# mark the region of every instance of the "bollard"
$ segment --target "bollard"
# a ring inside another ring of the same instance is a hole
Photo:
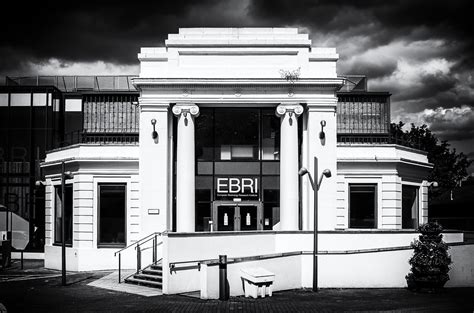
[[[137,269],[136,274],[138,274],[140,272],[141,268],[141,250],[140,245],[137,245],[136,249],[137,253]]]
[[[229,289],[227,286],[227,256],[225,255],[219,255],[219,300],[228,300],[229,298]]]
[[[118,256],[118,260],[119,264],[118,269],[118,281],[120,285],[121,281],[121,253],[119,253]]]

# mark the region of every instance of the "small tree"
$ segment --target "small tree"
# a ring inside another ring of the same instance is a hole
[[[449,266],[452,262],[447,250],[449,249],[448,245],[442,240],[442,226],[435,222],[431,222],[422,225],[417,229],[420,233],[419,240],[415,239],[411,246],[415,251],[408,263],[412,266],[411,271],[406,277],[408,288],[411,290],[418,290],[432,292],[439,291],[449,279]]]
[[[438,182],[439,188],[430,192],[430,196],[438,197],[442,192],[451,191],[457,187],[461,181],[469,176],[467,169],[473,161],[468,159],[466,155],[462,153],[457,153],[456,149],[450,149],[450,145],[447,141],[438,139],[436,135],[431,132],[427,125],[415,126],[412,122],[410,130],[404,131],[403,128],[405,124],[402,122],[391,124],[391,136],[409,146],[426,151],[428,153],[427,157],[429,162],[433,164],[433,168],[426,180]]]

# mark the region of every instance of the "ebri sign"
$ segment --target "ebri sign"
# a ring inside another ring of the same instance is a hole
[[[258,197],[258,178],[240,177],[222,177],[217,179],[216,184],[217,192],[217,196],[245,197]]]

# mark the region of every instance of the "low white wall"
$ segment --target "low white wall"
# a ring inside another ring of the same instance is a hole
[[[196,263],[177,264],[177,270],[170,273],[169,263],[184,261],[194,261],[210,259],[218,259],[218,255],[226,255],[231,258],[301,251],[312,251],[313,234],[308,232],[280,232],[216,233],[182,234],[170,233],[164,237],[164,250],[163,254],[164,280],[163,293],[172,294],[201,290],[202,298],[218,298],[218,265],[202,266],[200,271],[195,267]],[[318,256],[318,283],[320,288],[381,288],[406,287],[405,276],[409,273],[410,267],[408,261],[414,251],[404,250],[350,254],[331,254]],[[242,295],[243,291],[240,269],[248,267],[262,267],[276,274],[274,286],[275,291],[312,286],[313,255],[309,254],[298,255],[254,261],[241,262],[228,265],[228,278],[231,296]],[[319,251],[338,251],[409,246],[419,234],[412,232],[326,232],[319,235]],[[474,246],[453,246],[450,252],[455,263],[452,268],[450,286],[469,286],[474,283]],[[464,238],[460,233],[447,233],[444,237],[445,242],[460,242]]]
[[[170,234],[164,237],[164,257],[163,268],[164,282],[163,293],[173,294],[199,290],[200,288],[200,273],[196,268],[174,271],[170,273],[168,263],[176,262],[212,259],[216,259],[221,255],[228,255],[228,257],[240,257],[275,253],[275,245],[276,237],[274,233],[219,233],[196,233],[180,235]]]
[[[453,262],[449,273],[450,279],[445,286],[450,287],[474,287],[474,243],[469,245],[451,246],[448,252],[450,255]]]
[[[410,268],[408,261],[413,252],[412,250],[400,250],[394,251],[340,255],[323,255],[318,257],[318,284],[320,288],[389,288],[406,287],[406,282],[405,277],[408,273]],[[312,262],[308,261],[309,265],[306,269],[308,275],[312,275]],[[312,256],[304,255],[303,258],[312,258]]]

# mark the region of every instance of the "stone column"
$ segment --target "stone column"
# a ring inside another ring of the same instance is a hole
[[[170,230],[172,226],[170,205],[171,193],[170,183],[172,163],[170,155],[170,147],[172,147],[170,140],[170,120],[171,116],[169,103],[153,97],[147,98],[139,97],[140,111],[139,154],[139,176],[137,185],[132,183],[132,190],[140,190],[140,201],[132,199],[130,203],[130,208],[132,216],[127,217],[127,222],[134,224],[132,228],[128,230],[130,235],[126,242],[140,239],[154,232],[162,232],[166,230]],[[152,136],[153,128],[157,132],[158,136],[155,140]],[[160,212],[158,214],[150,214],[150,211]],[[140,209],[140,214],[134,212]],[[155,121],[155,127],[151,122]],[[139,231],[138,235],[135,231]]]
[[[318,194],[318,230],[334,230],[336,225],[336,216],[339,215],[339,224],[338,228],[343,226],[346,221],[343,216],[345,215],[343,209],[346,205],[339,199],[340,212],[336,212],[337,192],[337,156],[336,152],[337,146],[337,123],[336,114],[337,96],[332,93],[322,94],[315,97],[306,103],[306,126],[303,130],[303,166],[307,168],[310,173],[314,174],[314,157],[318,157],[318,173],[314,175],[314,179],[319,180],[321,174],[325,169],[329,169],[332,174],[332,178],[323,178]],[[301,180],[302,186],[302,192],[303,230],[313,230],[314,212],[314,192],[306,176]],[[326,135],[323,139],[319,136],[322,129]],[[322,121],[325,121],[325,126],[320,125]]]
[[[296,104],[281,104],[276,108],[276,113],[281,119],[280,160],[280,230],[298,230],[299,213],[298,200],[299,202],[298,189],[298,184],[299,180],[298,171],[298,116],[303,113],[303,106]]]
[[[194,118],[199,115],[199,107],[193,104],[178,104],[173,107],[172,111],[177,118],[177,153],[176,158],[177,162],[176,175],[176,210],[177,232],[195,232],[195,141]]]

